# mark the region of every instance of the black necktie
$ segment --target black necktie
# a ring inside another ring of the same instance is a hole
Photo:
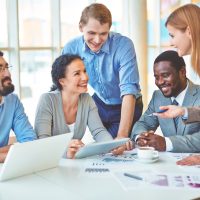
[[[174,119],[174,121],[176,130],[177,130],[178,122],[178,117],[176,117],[172,119]],[[172,105],[174,105],[178,106],[179,105],[177,101],[176,100],[175,98],[172,103]]]

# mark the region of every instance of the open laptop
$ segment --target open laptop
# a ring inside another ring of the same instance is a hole
[[[13,178],[33,173],[39,171],[51,168],[58,166],[59,162],[69,143],[74,133],[68,133],[46,138],[36,140],[28,142],[20,143],[16,143],[10,147],[9,151],[5,160],[0,170],[0,181],[2,181]]]

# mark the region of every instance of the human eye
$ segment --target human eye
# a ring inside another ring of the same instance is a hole
[[[95,35],[95,32],[90,32],[92,31],[88,32],[89,35]]]
[[[159,77],[155,75],[154,77],[156,81],[157,80],[158,80]]]
[[[77,76],[81,74],[79,73],[81,72],[77,71],[75,73],[74,71],[74,76]]]
[[[174,35],[170,33],[169,32],[169,36],[172,38],[174,38]]]
[[[163,75],[162,73],[163,78],[168,78],[169,76],[169,74],[168,73],[164,73]]]
[[[2,72],[6,70],[9,70],[12,66],[7,65],[5,66],[0,66],[0,72]]]
[[[109,34],[106,32],[102,33],[101,32],[101,36],[107,36]]]

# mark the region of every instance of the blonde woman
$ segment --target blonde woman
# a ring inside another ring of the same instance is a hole
[[[171,37],[171,45],[177,49],[179,56],[191,55],[191,62],[193,70],[200,76],[200,9],[197,5],[193,4],[187,4],[181,7],[180,7],[170,14],[165,24]],[[168,105],[170,106],[161,106],[160,109],[167,109],[167,111],[163,113],[155,115],[164,118],[174,118],[178,116],[183,116],[184,123],[190,123],[200,121],[200,107],[186,108],[178,106]],[[188,165],[200,164],[200,156],[191,156],[177,163],[179,164],[190,164]]]

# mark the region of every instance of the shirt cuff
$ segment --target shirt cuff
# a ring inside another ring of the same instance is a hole
[[[133,140],[134,141],[136,142],[137,140],[140,136],[140,134],[139,134],[135,136]]]
[[[183,117],[182,115],[182,118],[183,120],[187,120],[188,118],[188,109],[185,107],[182,108],[185,110]]]
[[[166,151],[172,151],[173,150],[173,146],[171,140],[167,137],[165,137],[166,147]]]

